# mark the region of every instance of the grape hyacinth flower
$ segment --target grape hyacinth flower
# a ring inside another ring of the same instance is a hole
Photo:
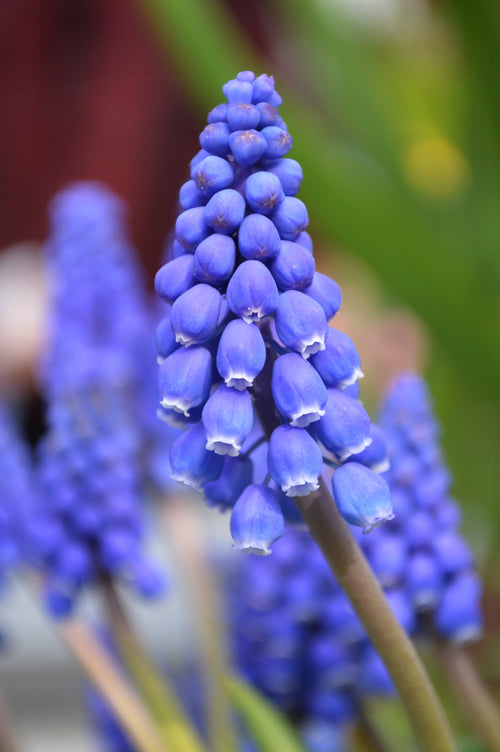
[[[392,516],[389,490],[368,461],[360,459],[361,470],[344,464],[363,453],[373,440],[370,419],[359,401],[346,391],[363,375],[354,342],[328,324],[341,305],[341,291],[336,282],[316,271],[306,205],[297,196],[303,179],[300,164],[288,156],[293,140],[278,111],[281,101],[271,76],[244,71],[222,88],[228,102],[215,106],[199,139],[201,148],[190,164],[190,175],[179,191],[180,210],[171,244],[171,259],[158,270],[155,283],[158,294],[171,308],[158,327],[159,385],[163,418],[185,426],[187,432],[173,443],[170,456],[173,478],[205,493],[208,504],[224,509],[233,508],[231,526],[237,549],[269,554],[270,544],[282,534],[284,514],[290,516],[289,497],[306,496],[319,488],[324,459],[342,473],[343,482],[333,484],[339,510],[348,522],[368,530]],[[245,462],[245,484],[234,468]]]
[[[22,439],[19,429],[9,408],[4,403],[0,401],[0,594],[3,595],[6,588],[9,572],[20,562],[24,552],[26,521],[26,510],[28,501],[32,492],[31,473],[32,469],[31,460],[28,449]]]
[[[226,604],[234,664],[247,680],[277,705],[297,727],[308,750],[312,752],[346,752],[349,748],[349,737],[363,702],[376,696],[386,697],[395,694],[392,682],[347,599],[334,579],[314,540],[308,533],[289,529],[275,545],[273,556],[265,559],[250,557],[234,562],[227,572]],[[412,627],[413,610],[407,594],[402,590],[394,590],[391,604],[398,617]]]
[[[144,425],[138,419],[137,398],[142,403],[143,395],[138,387],[144,375],[144,328],[147,318],[138,270],[125,229],[123,203],[102,185],[81,182],[59,192],[51,206],[52,227],[47,247],[47,258],[52,287],[48,350],[41,368],[41,383],[47,405],[47,432],[37,447],[36,496],[32,517],[32,555],[44,574],[46,604],[55,617],[67,615],[82,587],[100,579],[117,577],[130,581],[141,594],[154,596],[162,587],[161,577],[141,551],[144,532],[142,446]]]
[[[483,623],[481,604],[481,583],[475,569],[472,551],[459,531],[460,511],[457,502],[450,496],[451,476],[444,463],[440,446],[440,428],[433,413],[433,406],[424,380],[416,374],[406,373],[396,378],[389,388],[381,406],[379,422],[386,435],[391,466],[384,476],[392,490],[395,518],[384,530],[384,541],[380,542],[377,534],[367,545],[367,558],[376,569],[393,567],[393,574],[398,587],[403,587],[410,598],[414,612],[417,635],[428,633],[430,623],[434,632],[442,638],[458,643],[473,641],[481,635]],[[392,542],[402,549],[403,560],[397,564],[386,555],[378,551],[380,545],[386,546]]]

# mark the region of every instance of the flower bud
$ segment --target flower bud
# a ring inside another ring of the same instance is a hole
[[[300,291],[291,290],[280,294],[275,316],[276,331],[279,338],[286,347],[301,354],[305,359],[325,348],[325,339],[327,328],[326,317],[320,304]]]
[[[212,356],[206,348],[200,347],[193,347],[189,348],[181,347],[166,358],[160,366],[159,373],[159,381],[161,404],[165,409],[172,409],[189,417],[191,408],[204,404],[209,394],[212,374]]]
[[[204,218],[208,224],[217,232],[230,235],[240,226],[245,214],[245,201],[241,194],[235,190],[229,188],[215,193],[210,199],[204,209]]]
[[[229,281],[227,288],[226,297],[229,308],[238,316],[248,323],[259,320],[267,315],[274,313],[280,299],[276,284],[270,272],[264,264],[255,260],[250,260],[242,263],[236,270]]]
[[[270,269],[275,280],[280,290],[303,290],[311,284],[315,269],[315,264],[313,256],[302,246],[291,241],[283,240],[281,246],[278,256],[271,261],[270,265]]]
[[[369,436],[371,424],[369,416],[359,401],[353,399],[338,389],[329,389],[325,413],[314,427],[315,436],[320,440],[327,450],[331,452],[339,462],[344,462],[347,458],[360,452],[369,445],[371,440]]]
[[[184,293],[174,301],[171,311],[171,323],[177,342],[186,346],[205,343],[212,339],[217,328],[221,303],[221,297],[216,289],[206,284],[199,284]]]
[[[173,443],[170,450],[170,461],[172,469],[171,479],[200,490],[203,485],[220,477],[224,464],[224,457],[205,448],[206,440],[203,424],[200,422],[192,426],[179,436]]]

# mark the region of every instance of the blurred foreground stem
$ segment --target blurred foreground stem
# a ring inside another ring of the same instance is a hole
[[[470,656],[463,647],[451,644],[441,643],[437,647],[437,652],[443,663],[453,688],[467,717],[490,752],[500,752],[500,711],[478,673],[476,668]]]
[[[66,619],[59,624],[58,631],[69,649],[80,665],[87,677],[102,695],[110,706],[119,722],[139,752],[171,752],[171,750],[162,744],[156,728],[140,699],[99,641],[86,626],[71,619]],[[4,752],[15,752],[14,748],[3,747],[4,739],[0,734],[0,749]]]
[[[108,578],[102,578],[102,585],[108,616],[110,629],[124,661],[135,680],[158,726],[161,739],[167,748],[173,752],[207,752],[191,725],[185,718],[182,710],[175,696],[168,686],[165,678],[158,673],[143,650],[131,628],[113,583]]]
[[[1,752],[19,752],[19,749],[16,744],[11,729],[11,725],[10,716],[2,692],[0,692],[0,748]]]
[[[320,488],[307,496],[296,499],[297,506],[342,588],[350,600],[357,614],[390,673],[411,723],[417,741],[423,752],[453,752],[455,747],[447,721],[436,694],[427,676],[413,645],[394,615],[377,580],[337,510],[336,506],[323,481],[320,479]]]
[[[192,619],[198,634],[197,644],[199,648],[204,680],[209,738],[213,752],[237,752],[237,743],[223,682],[224,676],[229,674],[229,667],[225,647],[227,643],[223,622],[221,618],[221,606],[216,577],[208,564],[204,543],[204,537],[199,518],[188,499],[184,498],[177,501],[169,499],[164,505],[167,526],[176,559],[179,563],[187,586],[182,589],[188,593],[188,603],[194,604],[195,608]]]

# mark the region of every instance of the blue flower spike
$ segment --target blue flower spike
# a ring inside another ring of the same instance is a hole
[[[379,420],[387,441],[390,466],[384,476],[391,489],[396,517],[388,534],[401,538],[407,548],[404,585],[409,597],[418,627],[425,632],[425,625],[432,622],[434,631],[442,637],[458,643],[476,640],[482,634],[481,583],[475,571],[472,551],[459,531],[460,513],[457,502],[450,497],[451,477],[444,463],[440,446],[440,431],[434,415],[432,403],[424,380],[416,374],[406,373],[398,376],[389,387],[382,403]],[[427,614],[427,621],[418,622],[419,613]]]
[[[157,272],[156,291],[171,306],[157,330],[161,418],[184,426],[190,439],[178,438],[170,451],[174,478],[204,491],[208,504],[223,510],[234,507],[236,499],[246,499],[245,488],[258,488],[261,507],[277,494],[286,524],[305,524],[292,499],[318,490],[325,451],[327,463],[342,466],[351,457],[364,452],[372,440],[370,420],[357,397],[339,390],[349,389],[362,374],[359,356],[350,338],[327,325],[340,308],[342,295],[338,283],[316,270],[307,207],[298,195],[304,175],[300,164],[288,154],[294,142],[279,112],[281,100],[271,76],[243,71],[222,87],[226,100],[212,109],[199,139],[201,148],[191,161],[189,175],[179,191],[180,211],[170,243],[172,259]],[[382,468],[384,447],[377,445],[377,451],[361,460],[369,467]],[[235,520],[245,520],[249,502],[240,502],[234,512]],[[260,547],[241,544],[243,550]]]

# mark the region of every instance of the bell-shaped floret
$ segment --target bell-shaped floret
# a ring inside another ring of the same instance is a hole
[[[269,214],[276,209],[276,208],[284,198],[283,188],[278,177],[272,173],[265,171],[259,171],[250,175],[247,179],[245,185],[245,197],[250,207],[254,212],[265,215]]]
[[[156,274],[155,279],[155,289],[159,296],[169,303],[173,303],[178,297],[188,290],[195,284],[195,280],[193,270],[193,254],[187,253],[170,261],[161,267]]]
[[[353,462],[338,468],[334,473],[332,481],[332,490],[335,501],[340,514],[349,524],[360,526],[366,534],[383,522],[394,518],[390,490],[385,481],[363,465]]]
[[[203,487],[204,496],[208,506],[217,508],[222,511],[232,508],[245,489],[253,483],[253,462],[249,457],[241,456],[234,457],[226,456],[223,471],[221,475],[217,480],[206,483]]]
[[[279,502],[279,493],[271,488],[261,485],[251,485],[246,488],[238,499],[231,514],[230,529],[235,548],[243,551],[260,555],[271,554],[270,545],[283,535],[284,529],[284,521]]]
[[[313,254],[313,242],[311,237],[308,232],[304,230],[299,234],[294,242],[295,242],[304,247],[309,253]],[[319,274],[316,271],[315,274]],[[311,287],[313,283],[311,283]],[[308,290],[311,288],[307,288]],[[313,281],[314,283],[314,276]]]
[[[214,195],[216,192],[229,187],[233,181],[234,175],[233,167],[226,159],[211,154],[197,164],[191,171],[191,177],[199,191],[204,195],[208,197]],[[212,128],[215,126],[207,126]]]
[[[353,399],[338,389],[329,389],[325,413],[323,417],[314,425],[315,436],[319,439],[326,449],[332,453],[339,462],[343,462],[352,455],[362,451],[370,442],[370,419],[366,411],[359,401]]]
[[[254,103],[265,102],[275,93],[274,85],[275,87],[274,77],[266,74],[261,74],[254,79],[253,83],[252,102]]]
[[[209,394],[212,374],[212,356],[206,348],[200,347],[185,348],[181,347],[166,358],[160,366],[159,373],[160,403],[167,410],[172,409],[189,417],[189,412],[191,408],[204,404]]]
[[[273,366],[272,383],[272,392],[275,403],[280,413],[291,422],[292,426],[303,428],[320,419],[325,413],[325,408],[328,396],[327,391],[318,373],[309,363],[296,353],[288,353],[278,357]]]
[[[328,321],[340,310],[342,299],[342,292],[340,286],[331,278],[319,272],[315,272],[313,278],[311,285],[303,291],[319,302],[325,312]],[[300,243],[301,238],[304,233],[303,232],[295,242]]]
[[[411,518],[411,524],[407,525],[406,536],[409,545],[415,549],[420,548],[431,549],[434,537],[437,533],[436,526],[436,521],[434,516],[428,512],[417,508],[413,512]],[[398,508],[394,505],[396,514],[398,515]]]
[[[232,131],[254,129],[259,125],[260,119],[260,113],[256,106],[246,103],[238,103],[228,105],[226,117],[228,125]]]
[[[58,551],[55,557],[54,564],[54,569],[57,575],[60,580],[77,586],[81,585],[89,580],[93,573],[93,564],[90,552],[87,547],[75,541],[68,540]]]
[[[325,348],[325,339],[327,328],[327,322],[323,309],[319,303],[300,291],[290,290],[280,295],[276,310],[275,318],[276,332],[281,341],[285,346],[306,358]]]
[[[158,354],[160,359],[163,359],[167,357],[179,347],[178,343],[176,342],[175,335],[171,325],[170,314],[169,310],[166,315],[161,319],[156,328],[156,345]]]
[[[252,430],[253,424],[253,408],[250,396],[247,390],[237,390],[221,384],[209,398],[203,410],[202,419],[206,435],[206,448],[218,454],[223,455],[237,456],[243,443]]]
[[[229,137],[229,145],[235,160],[239,165],[246,166],[250,166],[256,163],[263,155],[267,147],[267,142],[263,135],[258,131],[254,129],[248,129],[244,130],[237,130],[232,132]]]
[[[262,335],[256,324],[252,323],[248,324],[240,319],[235,319],[227,324],[221,335],[218,347],[216,360],[218,372],[228,386],[237,389],[244,389],[252,386],[253,382],[264,366],[266,355],[266,349]]]
[[[404,581],[404,577],[408,558],[408,551],[406,542],[402,536],[388,532],[380,531],[372,542],[369,558],[370,564],[380,583],[385,588],[390,588]]]
[[[267,169],[278,177],[282,186],[285,196],[295,196],[300,189],[303,178],[303,172],[300,163],[293,159],[289,158],[284,158],[276,161],[270,165]]]
[[[361,370],[359,356],[355,346],[351,339],[341,331],[328,326],[324,350],[316,355],[311,362],[319,373],[327,387],[343,389],[364,375]]]
[[[221,121],[210,123],[206,126],[200,135],[199,139],[201,147],[211,154],[221,157],[225,157],[229,151],[229,137],[231,130],[227,122]],[[230,181],[227,185],[230,185]]]
[[[437,631],[444,637],[458,643],[465,643],[478,640],[483,631],[483,619],[481,607],[481,593],[482,589],[480,580],[475,574],[466,573],[453,581],[446,589],[435,613],[434,623]]]
[[[214,233],[201,242],[195,251],[193,265],[193,273],[194,277],[197,281],[207,283],[211,285],[219,285],[229,279],[234,268],[236,255],[236,248],[234,240],[230,236],[219,233]]]
[[[266,146],[263,154],[266,159],[276,160],[285,156],[291,149],[293,142],[291,135],[283,128],[276,126],[265,126],[261,132],[266,142]]]
[[[308,214],[305,204],[299,199],[295,197],[286,196],[273,212],[271,216],[272,220],[276,226],[282,239],[292,241],[296,240],[300,233],[305,230],[309,223]]]
[[[201,422],[194,425],[181,434],[173,443],[170,449],[170,462],[172,470],[171,475],[172,479],[179,482],[197,489],[201,489],[203,485],[220,477],[224,464],[224,457],[206,449],[206,440],[204,426]]]
[[[241,80],[237,78],[229,81],[222,87],[223,92],[230,104],[235,103],[251,103],[253,95],[253,86],[251,81]]]
[[[273,106],[266,102],[260,102],[256,105],[259,112],[260,120],[259,124],[261,128],[272,125],[278,125],[281,121],[281,117],[277,108]]]
[[[280,249],[279,253],[272,261],[270,265],[270,269],[275,280],[280,290],[303,290],[311,284],[315,269],[315,264],[313,256],[302,246],[298,244],[287,240],[283,240]]]
[[[204,217],[209,226],[217,232],[230,235],[240,226],[245,214],[245,201],[242,195],[238,191],[228,188],[218,192],[212,196],[204,209]]]
[[[377,426],[372,423],[370,429],[368,438],[371,439],[371,443],[360,452],[347,458],[347,462],[353,460],[364,465],[377,473],[381,473],[387,471],[390,465],[388,455],[387,443],[384,432]],[[345,389],[342,393],[346,394]]]
[[[444,584],[443,571],[435,557],[424,551],[418,551],[412,555],[408,563],[407,572],[407,587],[408,593],[416,609],[422,611],[433,609],[440,599]]]
[[[197,188],[196,183],[192,180],[187,180],[181,187],[179,193],[179,203],[182,209],[185,210],[196,207],[202,206],[207,202],[207,197]]]
[[[471,567],[473,563],[473,556],[470,547],[459,533],[453,530],[448,530],[439,533],[433,537],[432,546],[438,561],[446,574],[450,576],[455,576],[465,571]]]
[[[250,214],[244,218],[239,229],[238,236],[238,245],[241,255],[247,259],[266,260],[276,257],[280,251],[281,245],[281,240],[274,224],[269,218],[261,214]]]
[[[319,487],[319,477],[321,473],[323,461],[320,451],[316,443],[305,430],[287,425],[281,425],[274,430],[269,441],[268,462],[268,470],[272,477],[287,496],[305,496]]]
[[[215,288],[205,284],[199,284],[182,294],[174,303],[171,310],[171,322],[177,342],[187,346],[206,343],[212,339],[217,329],[221,304],[221,296]]]
[[[226,122],[227,118],[227,113],[228,103],[222,103],[217,105],[208,113],[207,120],[209,124],[220,122]]]
[[[446,498],[451,484],[451,474],[445,466],[439,466],[426,473],[421,473],[415,483],[414,489],[415,499],[418,504],[427,508],[435,508],[443,498]]]
[[[175,226],[175,230],[176,238],[183,247],[188,251],[193,252],[201,241],[210,234],[211,230],[205,218],[205,206],[198,206],[183,211],[177,218]]]
[[[259,320],[264,317],[275,312],[280,298],[276,284],[267,267],[259,261],[251,260],[242,263],[236,270],[229,281],[227,288],[226,299],[231,311],[248,323]]]

